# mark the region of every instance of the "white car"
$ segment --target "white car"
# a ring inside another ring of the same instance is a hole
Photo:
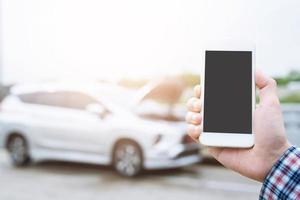
[[[8,150],[13,164],[17,166],[27,165],[29,161],[56,160],[82,162],[109,165],[113,165],[117,172],[125,176],[135,176],[143,169],[152,169],[175,168],[192,164],[200,161],[199,146],[190,139],[186,134],[185,126],[178,124],[149,120],[140,117],[129,109],[107,100],[99,91],[77,87],[48,86],[44,87],[15,87],[11,90],[11,94],[4,99],[1,105],[0,120],[0,143]]]

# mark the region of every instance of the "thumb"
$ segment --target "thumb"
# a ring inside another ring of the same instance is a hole
[[[279,105],[279,99],[277,93],[277,85],[275,80],[268,76],[264,74],[260,71],[256,71],[256,85],[259,89],[260,104],[263,105]]]

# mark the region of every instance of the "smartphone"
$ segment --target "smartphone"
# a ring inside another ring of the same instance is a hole
[[[248,148],[254,146],[253,116],[255,105],[255,94],[254,65],[255,63],[254,46],[248,44],[240,45],[229,44],[218,44],[217,46],[206,48],[203,54],[204,59],[203,66],[203,71],[201,75],[202,97],[202,126],[203,131],[199,139],[202,144],[209,146],[229,147],[238,148]]]

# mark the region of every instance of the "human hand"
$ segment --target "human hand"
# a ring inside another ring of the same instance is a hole
[[[258,181],[263,181],[275,163],[286,150],[291,146],[287,140],[285,133],[284,125],[280,105],[279,99],[277,95],[277,90],[276,81],[258,71],[256,74],[256,86],[258,87],[259,91],[260,102],[255,111],[253,128],[255,135],[255,143],[254,147],[247,149],[228,148],[208,147],[211,155],[226,167],[235,171],[245,176]],[[197,141],[201,133],[201,125],[202,121],[201,112],[201,103],[200,99],[201,91],[199,84],[194,89],[194,97],[188,101],[187,106],[189,111],[186,116],[186,120],[189,124],[188,132],[191,137]]]

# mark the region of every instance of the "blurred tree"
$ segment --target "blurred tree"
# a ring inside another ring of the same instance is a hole
[[[280,99],[281,103],[300,103],[300,93],[295,93],[288,95],[284,97],[283,97]]]
[[[291,81],[300,81],[300,71],[294,70],[290,71],[290,73],[288,75],[288,79]]]
[[[289,81],[286,77],[276,77],[275,79],[279,87],[280,86],[284,86],[288,85]]]
[[[280,77],[276,77],[275,80],[276,80],[278,85],[281,86],[285,86],[289,84],[291,82],[296,81],[300,81],[300,71],[294,70],[290,71],[286,76]]]

